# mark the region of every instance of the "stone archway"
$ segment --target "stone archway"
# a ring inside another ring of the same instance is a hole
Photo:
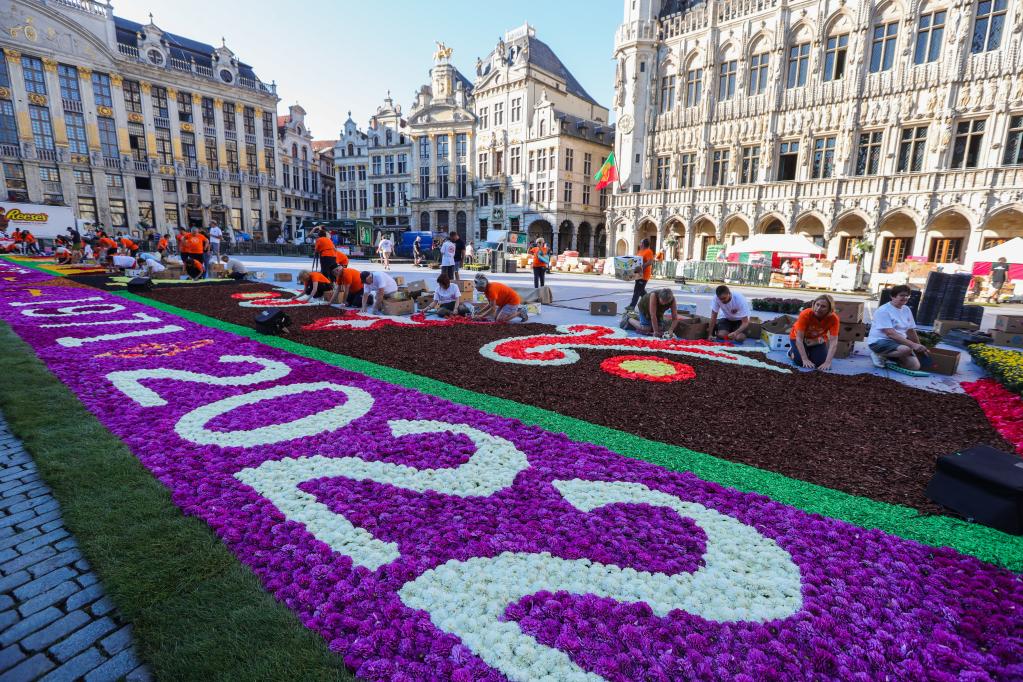
[[[584,257],[593,257],[592,233],[592,228],[588,222],[582,222],[579,226],[576,247],[580,255]]]
[[[926,242],[923,246],[923,252],[916,254],[926,257],[928,262],[941,263],[954,263],[963,264],[972,230],[970,219],[963,213],[955,209],[942,213],[935,217],[927,227],[926,234]]]
[[[628,244],[627,240],[619,238],[616,243],[615,251],[615,255],[620,256],[629,255],[629,251]]]
[[[900,263],[905,261],[908,256],[912,255],[917,232],[917,224],[913,217],[907,213],[899,211],[888,215],[880,222],[878,235],[872,267],[872,272],[887,273],[894,272],[896,266]]]
[[[554,253],[561,253],[572,249],[574,226],[570,220],[564,220],[559,226],[557,243],[552,248]]]
[[[828,245],[828,260],[855,260],[857,256],[855,245],[864,238],[867,227],[866,220],[860,215],[856,213],[852,213],[842,216],[836,223],[832,238]]]
[[[824,224],[819,216],[812,214],[808,214],[799,218],[796,223],[795,229],[795,233],[804,237],[809,241],[821,247],[825,247],[826,243],[826,229]]]
[[[665,251],[665,256],[667,260],[673,260],[677,261],[684,260],[686,255],[686,232],[684,223],[677,219],[673,219],[668,222],[665,231],[665,240],[662,246]]]
[[[528,239],[531,242],[540,237],[544,239],[548,245],[553,245],[553,228],[549,222],[541,219],[531,223],[528,228]]]
[[[698,256],[698,260],[706,260],[708,249],[718,243],[715,224],[707,217],[697,219],[691,231],[691,237],[693,240],[693,246],[690,253]]]
[[[988,219],[983,230],[978,250],[984,250],[993,247],[1017,237],[1023,238],[1023,208],[1011,207],[997,212]]]
[[[781,218],[773,215],[770,215],[761,220],[757,230],[757,234],[785,234],[785,226]]]
[[[593,238],[593,255],[598,258],[607,258],[608,237],[606,225],[602,223],[597,225]]]
[[[643,239],[648,239],[650,243],[650,249],[656,253],[658,246],[658,232],[657,227],[651,220],[644,219],[637,228],[636,239],[636,250],[638,251],[641,243]]]
[[[724,244],[729,247],[733,246],[749,238],[750,236],[750,228],[748,223],[742,216],[733,216],[726,220],[724,228]]]

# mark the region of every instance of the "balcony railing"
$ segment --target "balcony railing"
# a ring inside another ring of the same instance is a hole
[[[201,179],[202,175],[201,169],[197,167],[187,167],[184,169],[186,178]]]
[[[91,196],[95,194],[95,186],[92,184],[76,184],[76,190],[79,195],[86,195]]]
[[[0,156],[11,158],[21,158],[21,150],[19,145],[11,144],[0,144]]]
[[[155,127],[170,129],[170,122],[168,117],[154,116],[154,123]]]
[[[121,54],[136,60],[140,60],[140,53],[137,47],[129,45],[122,43],[118,43],[118,49]]]
[[[83,105],[81,101],[62,98],[63,108],[65,112],[80,113],[84,112]]]
[[[208,79],[220,81],[215,75],[213,68],[197,64],[193,61],[186,61],[172,57],[165,62],[164,67],[170,69],[191,74]],[[276,96],[276,84],[268,84],[246,77],[240,77],[236,83],[241,87],[270,95]],[[154,66],[141,56],[139,49],[135,46],[122,43],[118,43],[118,50],[120,54],[132,60]],[[72,6],[79,3],[74,0],[56,0],[60,3]],[[88,4],[98,5],[98,3],[89,2]],[[85,0],[81,0],[81,4],[86,4]]]
[[[250,144],[255,145],[256,143],[256,135],[246,133],[245,136],[245,140],[246,144]]]
[[[44,193],[51,194],[57,194],[62,195],[63,191],[62,185],[60,182],[50,181],[43,181],[42,184]]]
[[[225,130],[224,134],[225,140],[236,141],[237,139],[237,135],[236,131],[232,130]]]
[[[116,170],[120,170],[122,166],[120,158],[104,157],[104,165],[107,169]]]
[[[150,162],[146,160],[136,160],[138,159],[132,161],[132,167],[135,171],[147,173],[150,172]]]
[[[206,137],[215,138],[216,136],[216,128],[213,126],[204,126],[204,134]]]
[[[37,153],[39,160],[46,161],[57,161],[57,153],[55,150],[41,149],[37,149]]]

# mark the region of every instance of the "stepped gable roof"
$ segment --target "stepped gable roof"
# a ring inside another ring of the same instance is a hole
[[[162,36],[167,41],[171,57],[187,62],[193,59],[198,65],[210,68],[213,66],[211,56],[217,50],[214,46],[197,41],[164,31]],[[145,25],[122,17],[114,16],[117,42],[138,48],[137,33],[145,33]],[[238,71],[240,76],[254,80],[259,80],[250,65],[238,61]]]
[[[508,44],[508,54],[504,55],[509,62],[513,61],[528,43],[528,63],[544,70],[564,80],[568,92],[594,105],[602,106],[592,98],[560,59],[548,45],[533,35],[528,35],[517,39]],[[484,60],[485,65],[483,71],[484,76],[490,73],[492,60],[495,55],[496,49]]]

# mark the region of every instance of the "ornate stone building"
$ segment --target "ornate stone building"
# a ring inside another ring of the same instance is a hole
[[[338,214],[339,219],[369,219],[369,185],[368,181],[369,151],[369,137],[360,130],[349,112],[340,137],[335,147],[334,159],[337,169],[335,180]]]
[[[475,198],[473,194],[472,164],[474,157],[474,132],[476,117],[471,108],[472,84],[450,62],[452,50],[438,43],[438,49],[434,56],[435,64],[431,71],[431,84],[423,85],[418,91],[409,115],[409,127],[413,142],[412,163],[412,189],[411,200],[413,221],[419,230],[441,232],[457,230],[464,240],[475,237]]]
[[[287,238],[295,238],[298,230],[304,222],[319,219],[321,198],[319,165],[313,147],[313,137],[305,123],[306,112],[299,104],[289,106],[289,115],[277,116],[278,142],[278,152],[281,162],[281,187],[284,208],[283,229]]]
[[[910,255],[947,263],[969,263],[974,252],[1023,233],[1023,3],[1004,0],[625,0],[625,18],[615,37],[617,148],[621,179],[608,214],[610,250],[631,253],[640,237],[651,236],[682,258],[701,258],[711,243],[731,243],[761,232],[798,232],[827,247],[830,258],[848,258],[861,240],[875,247],[863,260],[869,272],[887,271]]]
[[[338,219],[336,183],[337,168],[334,157],[337,140],[324,140],[320,141],[313,141],[313,150],[319,171],[320,180],[319,184],[320,188],[319,219],[332,221]]]
[[[277,100],[275,86],[264,83],[224,45],[218,48],[163,31],[152,20],[145,25],[114,16],[110,4],[91,0],[13,0],[0,9],[0,163],[0,195],[11,200],[68,204],[80,218],[136,232],[143,224],[165,228],[215,220],[264,238],[278,211],[274,119]]]
[[[557,253],[574,247],[584,254],[603,252],[605,195],[594,191],[592,177],[609,154],[614,140],[614,127],[608,124],[608,109],[595,102],[547,44],[536,38],[535,30],[527,24],[506,33],[486,59],[478,60],[473,91],[473,110],[477,118],[475,146],[475,191],[479,237],[485,237],[487,228],[506,228],[529,231],[530,237],[544,236]]]

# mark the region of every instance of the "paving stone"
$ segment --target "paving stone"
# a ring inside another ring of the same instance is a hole
[[[108,597],[104,597],[97,601],[90,609],[94,615],[99,616],[105,615],[116,609],[113,603]]]
[[[29,599],[48,590],[53,587],[59,584],[75,577],[77,573],[72,569],[67,567],[63,567],[56,570],[52,571],[21,586],[14,590],[14,597],[21,600]]]
[[[101,641],[101,646],[108,654],[112,655],[117,653],[130,646],[132,642],[132,629],[130,625],[126,625],[116,632]]]
[[[75,563],[75,567],[79,570],[84,571],[91,571],[91,567],[87,560],[81,559]]]
[[[23,477],[17,478],[11,478],[0,482],[0,496],[6,497],[6,491],[14,489],[19,487],[39,480],[39,476],[34,472]]]
[[[61,515],[59,510],[52,510],[45,513],[41,513],[36,509],[36,514],[34,518],[23,522],[18,525],[18,530],[26,530],[29,528],[40,527],[47,523],[55,520],[60,521]],[[42,528],[42,532],[53,529]]]
[[[56,554],[56,550],[50,546],[46,546],[25,554],[18,554],[15,559],[0,564],[0,571],[4,574],[10,574],[23,569],[34,568],[43,561]],[[41,575],[38,572],[30,571],[35,576]]]
[[[27,637],[23,638],[20,642],[21,646],[31,651],[42,651],[54,643],[68,636],[92,619],[86,612],[79,610],[70,613],[46,627]]]
[[[116,628],[117,624],[111,618],[100,618],[81,628],[65,640],[54,645],[50,648],[49,653],[59,661],[66,661],[92,645],[98,640]]]
[[[38,654],[21,663],[4,674],[3,680],[19,681],[24,680],[35,680],[53,668],[54,664],[42,654]]]
[[[15,604],[14,600],[10,596],[4,595],[0,595],[0,612],[4,611],[10,608]]]
[[[24,616],[28,616],[46,607],[60,603],[73,594],[79,591],[80,587],[74,581],[67,581],[43,593],[24,602],[18,607],[18,611]]]
[[[58,608],[50,607],[21,620],[10,627],[3,630],[0,634],[0,646],[6,646],[17,641],[56,620],[63,615]]]
[[[4,517],[5,518],[0,518],[0,527],[14,526],[15,525],[33,518],[38,514],[33,510],[28,510],[17,513],[19,514],[11,514]]]
[[[137,668],[130,673],[125,678],[127,682],[152,682],[155,678],[149,669],[143,665]]]
[[[76,593],[69,598],[65,606],[69,610],[81,608],[99,599],[103,596],[103,586],[97,583],[89,586]]]
[[[134,670],[139,666],[139,662],[134,653],[130,648],[122,651],[107,662],[89,673],[85,677],[86,682],[103,682],[117,680],[125,676]]]
[[[14,498],[22,498],[18,502],[7,507],[10,513],[17,513],[27,509],[39,507],[52,502],[52,499],[47,497],[39,497],[31,499],[23,495],[19,495]],[[4,508],[8,501],[5,499],[0,502],[0,511]]]
[[[20,571],[0,579],[0,594],[10,592],[17,587],[27,582],[31,579],[31,575],[26,571]]]
[[[34,564],[28,567],[29,572],[35,577],[42,576],[54,570],[75,562],[81,558],[81,553],[76,549],[71,549]],[[36,551],[48,550],[52,553],[56,553],[52,547],[48,546]]]
[[[41,488],[47,488],[44,482],[37,480],[21,485],[4,492],[4,496],[5,498],[11,495],[22,494],[29,496],[31,492]]]
[[[98,581],[98,579],[95,574],[90,572],[79,576],[77,580],[84,587],[90,586]],[[78,564],[75,565],[78,567]]]
[[[70,681],[79,679],[102,664],[106,659],[97,649],[91,648],[60,666],[43,678],[40,682],[59,682]]]
[[[0,472],[0,481],[6,481],[18,478],[29,473],[35,473],[36,469],[33,467],[22,465],[20,466],[14,466],[4,467]]]
[[[16,546],[17,550],[24,553],[44,545],[49,544],[66,537],[70,534],[63,526],[62,528],[40,535]]]
[[[59,551],[63,551],[70,548],[77,547],[77,542],[73,537],[69,537],[54,544],[54,547]]]
[[[25,654],[17,644],[13,644],[1,650],[0,651],[0,672],[9,669],[25,658]]]
[[[41,536],[40,530],[34,528],[25,531],[19,532],[0,541],[0,550],[10,547],[16,547],[20,544]],[[17,552],[24,553],[25,550],[17,549]]]
[[[20,617],[16,609],[11,609],[0,612],[0,632],[6,631],[7,628],[19,621]]]
[[[13,495],[13,496],[0,499],[0,511],[6,509],[10,510],[10,513],[15,513],[29,507],[21,506],[29,499],[24,495]],[[42,501],[39,502],[41,505]]]
[[[0,563],[5,563],[14,559],[20,555],[12,548],[0,551]],[[0,535],[6,536],[12,534],[9,532],[7,533],[0,533]]]

